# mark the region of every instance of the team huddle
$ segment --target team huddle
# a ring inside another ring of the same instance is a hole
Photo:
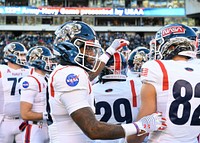
[[[154,38],[150,43],[150,48],[142,47],[138,47],[132,51],[128,50],[129,41],[125,39],[115,39],[107,49],[103,49],[99,43],[98,39],[94,30],[86,23],[79,21],[69,21],[60,26],[55,32],[56,37],[54,43],[54,48],[51,50],[44,46],[35,46],[27,50],[26,47],[19,42],[14,42],[10,43],[4,47],[4,64],[0,65],[0,143],[199,143],[198,138],[200,131],[200,121],[199,117],[200,111],[200,86],[200,61],[197,56],[197,33],[191,28],[182,24],[169,24],[158,30]]]

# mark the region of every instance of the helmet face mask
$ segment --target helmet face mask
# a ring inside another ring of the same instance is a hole
[[[92,42],[94,41],[85,41],[80,39],[76,39],[74,42],[74,44],[77,48],[79,51],[79,52],[75,58],[74,61],[80,66],[89,71],[95,72],[98,68],[100,64],[99,59],[99,58],[101,54],[101,49],[102,51],[101,45],[97,42],[99,41]]]
[[[181,24],[170,24],[160,29],[156,34],[155,41],[156,39],[155,51],[156,55],[155,56],[156,59],[166,59],[164,60],[172,59],[174,56],[179,55],[180,55],[192,58],[194,57],[196,48],[195,47],[196,39],[196,35],[194,31],[189,27],[185,25]]]
[[[32,47],[28,52],[27,56],[27,60],[30,66],[32,66],[36,68],[47,72],[51,72],[56,66],[57,65],[54,61],[54,57],[55,58],[49,49],[43,46],[34,46],[36,47]]]
[[[11,62],[12,63],[22,66],[26,66],[27,62],[26,61],[26,57],[27,51],[25,47],[25,46],[18,42],[13,42],[5,46],[4,51],[4,59]]]

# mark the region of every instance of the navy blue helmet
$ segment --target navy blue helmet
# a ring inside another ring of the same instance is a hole
[[[191,28],[183,24],[169,24],[160,29],[156,34],[155,38],[156,42],[156,53],[159,53],[160,55],[156,57],[160,57],[160,59],[172,59],[174,56],[179,55],[185,56],[189,58],[191,58],[195,57],[196,45],[196,36],[197,38],[195,31]]]
[[[77,65],[83,67],[85,70],[95,72],[98,68],[100,63],[98,58],[99,58],[102,53],[102,49],[100,44],[98,40],[96,40],[96,34],[95,32],[90,26],[83,22],[79,21],[69,21],[71,22],[67,22],[61,26],[55,31],[56,37],[56,39],[54,43],[54,54],[59,58],[61,66],[62,65]]]
[[[56,29],[55,33],[56,37],[54,43],[55,44],[57,44],[61,42],[70,41],[72,44],[77,38],[80,39],[88,41],[90,40],[92,41],[96,40],[96,32],[87,24],[81,21],[70,21],[61,25],[61,26]]]
[[[4,54],[3,58],[8,61],[15,64],[22,66],[26,66],[26,57],[27,51],[24,45],[18,42],[13,42],[11,43],[10,43],[4,47],[4,51],[3,49]]]
[[[117,52],[115,53],[114,53],[108,61],[105,67],[102,71],[99,76],[99,81],[102,82],[104,80],[126,80],[127,74],[127,61],[125,57],[122,53],[118,52]]]
[[[47,72],[51,72],[55,67],[56,66],[55,57],[47,47],[43,46],[36,46],[31,48],[30,48],[26,57],[27,61],[29,65],[36,68]]]
[[[145,47],[138,47],[132,51],[129,56],[128,61],[128,68],[129,68],[131,72],[139,73],[141,72],[141,68],[144,63],[149,60],[149,51],[150,53],[149,49],[148,49]]]

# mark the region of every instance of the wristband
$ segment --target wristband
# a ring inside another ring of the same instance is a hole
[[[43,120],[47,120],[48,118],[48,116],[47,112],[43,112],[42,115],[43,113]]]
[[[134,124],[136,127],[138,131],[137,134],[137,136],[141,136],[147,133],[143,126],[142,122],[140,121],[135,122]]]
[[[112,55],[110,53],[106,52],[104,53],[110,58]]]
[[[121,126],[123,127],[125,134],[125,137],[129,136],[129,135],[133,135],[138,133],[138,129],[139,129],[138,126],[136,127],[136,124],[135,123],[123,124]],[[138,128],[138,129],[137,128]]]
[[[113,55],[116,51],[114,48],[110,47],[108,47],[106,51],[108,53],[111,55]]]
[[[105,63],[106,65],[107,63],[110,58],[111,57],[107,54],[105,53],[103,54],[99,57],[99,59],[100,61]]]
[[[137,134],[139,134],[140,130],[138,126],[134,121],[133,123],[135,126],[137,130]]]

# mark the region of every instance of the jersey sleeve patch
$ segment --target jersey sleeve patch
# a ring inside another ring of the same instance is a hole
[[[27,81],[23,81],[22,86],[24,88],[28,88],[29,86],[29,82]]]
[[[79,82],[79,75],[73,74],[74,73],[70,74],[66,77],[66,81],[67,85],[72,87],[76,86]]]
[[[148,74],[148,68],[142,68],[141,76],[145,76],[145,78]]]

